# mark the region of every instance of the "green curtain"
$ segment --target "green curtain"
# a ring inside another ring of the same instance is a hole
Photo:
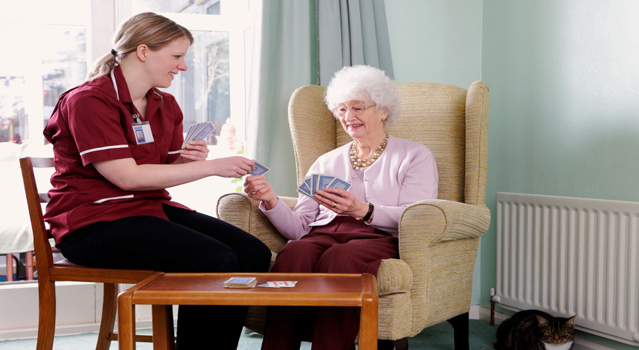
[[[322,86],[327,86],[335,72],[339,70],[344,66],[359,65],[369,65],[384,70],[389,77],[394,78],[384,0],[319,0],[315,2],[317,18],[316,24],[317,32],[317,62],[319,82]]]
[[[266,176],[278,195],[297,196],[294,154],[288,121],[288,102],[292,93],[301,86],[312,84],[327,85],[334,73],[345,65],[366,64],[385,70],[389,76],[393,77],[392,64],[384,4],[384,0],[264,0],[256,2],[257,6],[252,60],[247,85],[248,92],[247,155],[272,169]]]
[[[294,154],[288,121],[288,102],[293,91],[302,86],[314,83],[315,63],[313,0],[264,0],[257,5],[263,8],[257,10],[258,15],[255,28],[253,62],[251,66],[251,80],[247,82],[249,99],[247,128],[248,152],[247,156],[262,163],[272,170],[265,175],[278,195],[297,196]]]

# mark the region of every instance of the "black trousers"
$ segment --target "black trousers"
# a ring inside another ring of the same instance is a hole
[[[164,210],[169,220],[150,216],[136,216],[108,222],[100,222],[85,227],[68,234],[57,246],[65,257],[75,263],[94,267],[156,270],[166,272],[264,272],[268,270],[271,254],[267,246],[258,239],[246,232],[221,220],[199,213],[164,205]],[[177,349],[236,349],[238,344],[248,307],[238,306],[180,306],[178,316]]]

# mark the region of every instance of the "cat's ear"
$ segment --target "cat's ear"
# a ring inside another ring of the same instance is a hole
[[[540,315],[536,315],[536,317],[538,321],[540,326],[547,326],[549,325],[549,321],[547,319]]]
[[[576,315],[570,318],[566,321],[566,324],[571,327],[574,327]]]

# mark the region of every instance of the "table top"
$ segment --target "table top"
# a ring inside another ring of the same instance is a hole
[[[158,273],[129,289],[134,304],[172,305],[176,304],[185,305],[276,305],[303,306],[361,306],[365,300],[377,299],[377,294],[375,276],[368,274],[331,274],[309,273]],[[258,285],[271,281],[297,281],[296,286],[291,288],[268,288],[264,287],[244,288],[224,288],[223,283],[231,277],[256,277]]]

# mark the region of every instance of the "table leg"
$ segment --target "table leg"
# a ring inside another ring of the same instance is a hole
[[[121,293],[118,297],[118,340],[119,350],[135,350],[135,340],[134,336],[135,330],[135,324],[134,320],[135,316],[135,309],[132,303],[132,297],[133,291],[128,290]]]
[[[174,332],[172,310],[172,305],[152,305],[152,316],[153,350],[174,350],[175,348]]]
[[[378,298],[376,286],[376,280],[374,276],[369,274],[363,274],[362,279],[363,283],[362,290],[362,303],[360,321],[359,346],[359,350],[377,350],[378,319]]]

